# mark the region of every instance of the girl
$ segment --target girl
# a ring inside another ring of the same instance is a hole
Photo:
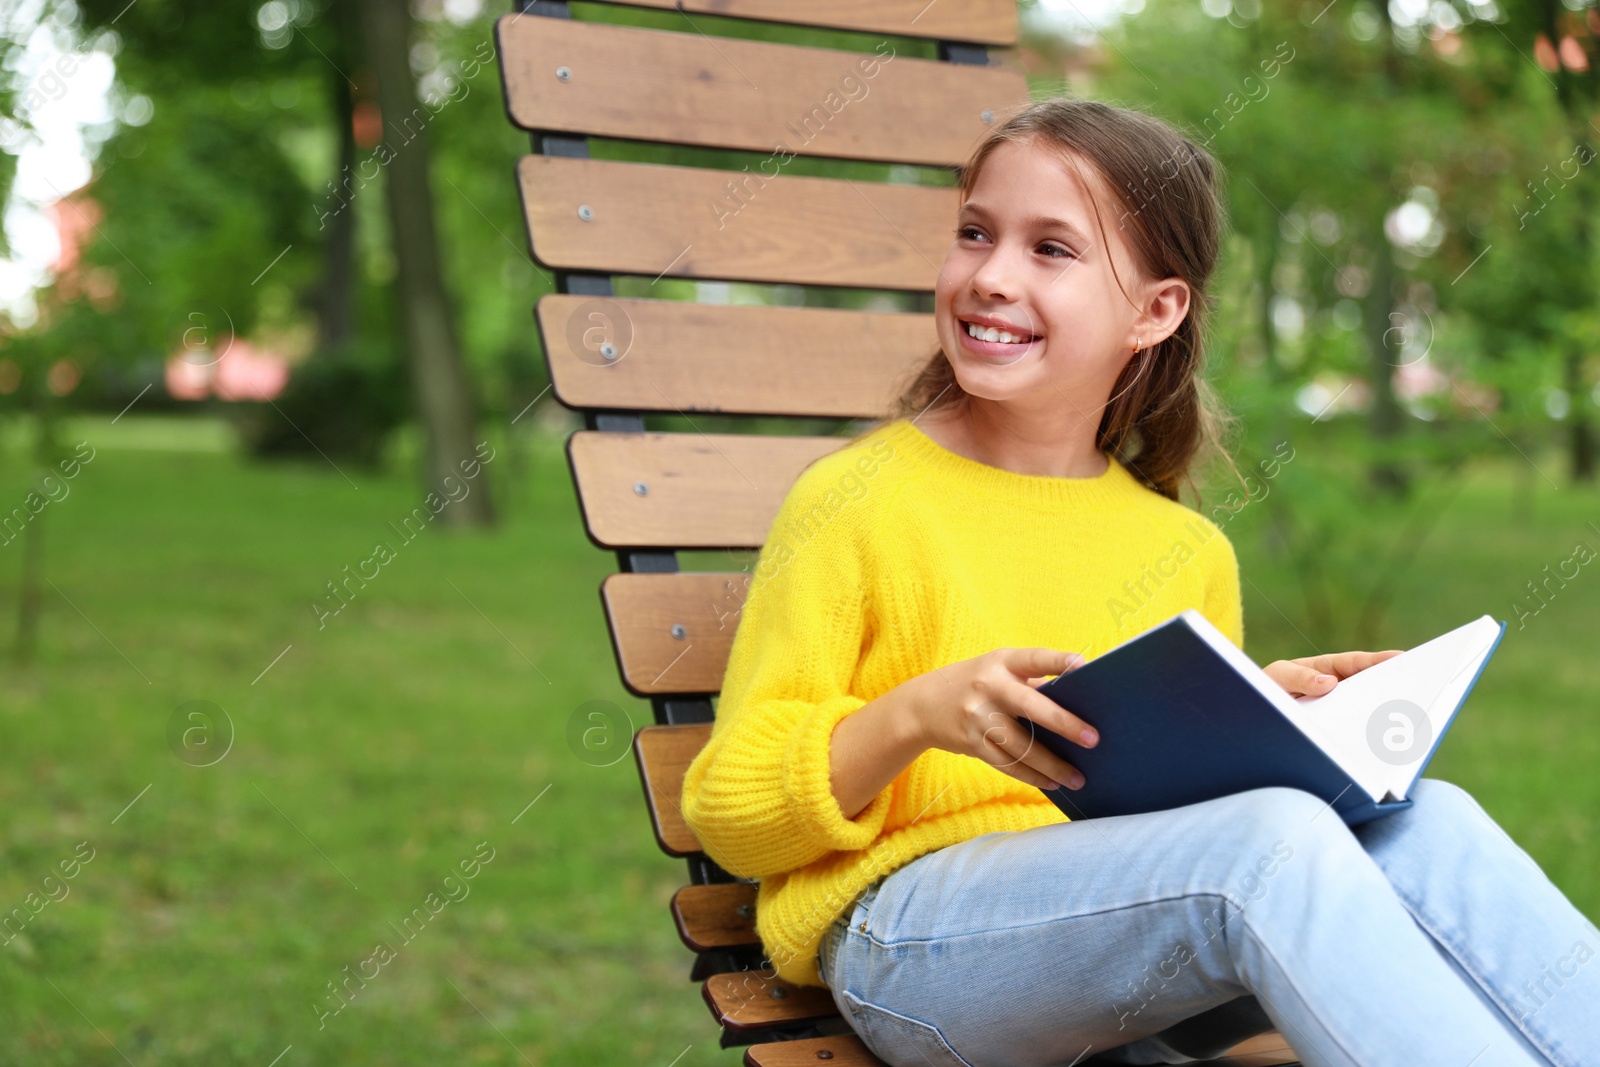
[[[1021,714],[1089,747],[1116,722],[1083,723],[1034,687],[1190,606],[1243,645],[1239,576],[1232,546],[1215,525],[1177,501],[1200,450],[1218,451],[1219,420],[1201,377],[1202,324],[1222,230],[1217,161],[1153,116],[1083,100],[1051,99],[1027,105],[986,137],[961,173],[958,225],[935,287],[938,351],[888,419],[803,471],[785,499],[751,578],[710,740],[687,771],[681,808],[709,855],[734,875],[760,880],[756,928],[779,978],[826,987],[863,1043],[890,1065],[1042,1065],[1182,1063],[1277,1027],[1306,1065],[1600,1066],[1600,934],[1461,788],[1426,777],[1413,789],[1414,808],[1350,829],[1312,794],[1272,787],[1152,814],[1069,822],[1041,790],[1082,785],[1075,768],[1026,738]],[[1271,663],[1266,672],[1290,693],[1315,695],[1396,652],[1327,654]]]

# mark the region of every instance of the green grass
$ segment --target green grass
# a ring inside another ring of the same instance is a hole
[[[98,448],[65,500],[47,507],[49,576],[39,662],[0,674],[0,800],[6,815],[0,910],[18,906],[84,840],[96,856],[0,953],[0,1062],[39,1064],[231,1064],[284,1067],[332,1063],[671,1064],[738,1064],[740,1052],[721,1050],[666,910],[685,869],[656,850],[625,736],[609,766],[591,766],[567,746],[568,719],[587,700],[611,700],[644,725],[649,707],[620,688],[596,590],[615,559],[586,540],[557,435],[529,437],[520,462],[503,443],[490,469],[506,521],[490,535],[463,535],[435,525],[404,546],[388,528],[421,501],[405,474],[337,473],[324,463],[255,466],[217,446],[216,428],[128,418],[85,422],[66,436]],[[1585,573],[1521,633],[1513,628],[1429,773],[1465,784],[1589,916],[1600,914],[1600,724],[1592,657],[1600,574]],[[1415,641],[1486,611],[1505,618],[1522,582],[1569,553],[1571,538],[1600,513],[1594,493],[1539,494],[1530,524],[1511,519],[1509,481],[1491,470],[1457,499],[1397,596],[1385,634]],[[231,751],[211,767],[186,766],[168,749],[169,718],[191,699],[219,704],[236,729]],[[1245,594],[1254,657],[1305,654],[1265,601],[1292,603],[1241,535],[1241,564],[1264,588]],[[496,856],[408,945],[392,928],[485,840]],[[321,630],[309,604],[384,539],[398,555]],[[315,1005],[382,940],[397,953],[322,1030]],[[19,560],[17,544],[0,548],[0,633],[10,640]],[[0,501],[19,501],[25,489],[14,440],[0,469]]]
[[[409,480],[348,471],[356,489],[325,464],[256,467],[228,454],[148,450],[149,431],[133,418],[81,430],[99,449],[64,501],[48,506],[50,580],[40,663],[6,671],[0,697],[7,744],[0,789],[8,826],[0,899],[14,907],[83,839],[97,851],[60,903],[50,903],[0,955],[0,1062],[111,1064],[150,1062],[265,1065],[292,1043],[281,1067],[313,1063],[667,1063],[691,1044],[692,1063],[738,1062],[717,1044],[666,909],[684,867],[656,851],[625,737],[611,766],[589,766],[566,747],[567,717],[585,700],[612,699],[643,725],[650,710],[619,686],[596,588],[612,561],[583,535],[559,440],[540,439],[524,462],[503,526],[490,536],[459,535],[434,524],[405,546],[387,527],[422,501]],[[185,766],[167,748],[168,719],[181,702],[216,702],[235,725],[233,750],[212,767]],[[496,856],[408,945],[392,928],[484,840]],[[321,630],[309,604],[383,539],[398,555]],[[385,940],[398,954],[323,1030],[311,1005]],[[20,542],[0,550],[8,631]],[[511,456],[503,444],[488,469],[505,485]],[[3,492],[19,499],[23,488],[12,461]]]

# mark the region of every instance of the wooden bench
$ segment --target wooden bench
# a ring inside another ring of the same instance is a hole
[[[634,750],[655,835],[663,852],[687,861],[689,881],[672,899],[671,913],[726,1047],[743,1045],[750,1067],[833,1061],[836,1067],[881,1064],[854,1035],[826,990],[773,980],[754,929],[756,882],[731,876],[706,856],[678,810],[683,774],[707,738],[748,576],[742,572],[681,572],[679,551],[759,550],[788,487],[809,463],[846,442],[841,436],[645,431],[645,413],[837,420],[876,420],[933,351],[932,288],[955,221],[954,173],[988,126],[1030,97],[1021,71],[991,64],[989,49],[1016,45],[1015,0],[634,0],[630,7],[678,10],[698,32],[697,14],[858,32],[859,52],[573,20],[566,3],[537,0],[498,21],[497,36],[509,116],[532,135],[532,153],[519,160],[517,174],[533,255],[555,275],[557,291],[540,299],[534,312],[557,400],[585,417],[566,448],[588,535],[619,562],[599,590],[622,680],[631,693],[650,700],[656,722],[637,731]],[[717,305],[618,293],[646,292],[662,277],[877,290],[875,308]],[[769,154],[739,170],[593,159],[590,138]],[[782,173],[784,165],[801,157],[947,169],[952,183],[941,186]],[[1234,1048],[1220,1065],[1292,1065],[1295,1056],[1280,1036],[1270,1033]],[[901,55],[908,38],[936,43],[937,60]]]

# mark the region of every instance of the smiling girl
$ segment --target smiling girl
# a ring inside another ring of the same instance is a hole
[[[1220,529],[1177,499],[1204,453],[1219,453],[1220,416],[1201,376],[1207,290],[1224,230],[1216,160],[1165,124],[1143,113],[1078,99],[1029,104],[987,135],[960,174],[960,213],[935,289],[936,352],[887,419],[803,471],[776,516],[740,616],[711,737],[686,774],[681,809],[709,855],[733,875],[760,880],[756,929],[779,978],[825,987],[866,1046],[891,1065],[1041,1065],[1184,1063],[1276,1026],[1307,1065],[1600,1065],[1600,934],[1463,790],[1438,779],[1420,779],[1411,808],[1351,829],[1310,793],[1270,787],[1157,813],[1070,822],[1041,790],[1083,784],[1071,764],[1029,741],[1021,715],[1091,748],[1116,720],[1085,724],[1034,687],[1187,608],[1199,610],[1240,646],[1244,638],[1237,557]],[[1316,695],[1398,651],[1321,654],[1269,664],[1266,672],[1293,695]],[[1170,562],[1129,612],[1125,589],[1158,561]]]

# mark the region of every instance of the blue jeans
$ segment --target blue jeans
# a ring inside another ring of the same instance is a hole
[[[988,833],[922,856],[865,889],[824,935],[817,966],[843,1016],[872,1051],[894,1067],[1000,1067],[1178,1063],[1215,1054],[1202,1031],[1217,1018],[1223,1047],[1266,1028],[1281,1031],[1306,1067],[1550,1067],[1600,1067],[1600,933],[1465,791],[1442,780],[1423,778],[1413,790],[1414,807],[1351,829],[1308,792],[1268,787],[1162,812]]]

